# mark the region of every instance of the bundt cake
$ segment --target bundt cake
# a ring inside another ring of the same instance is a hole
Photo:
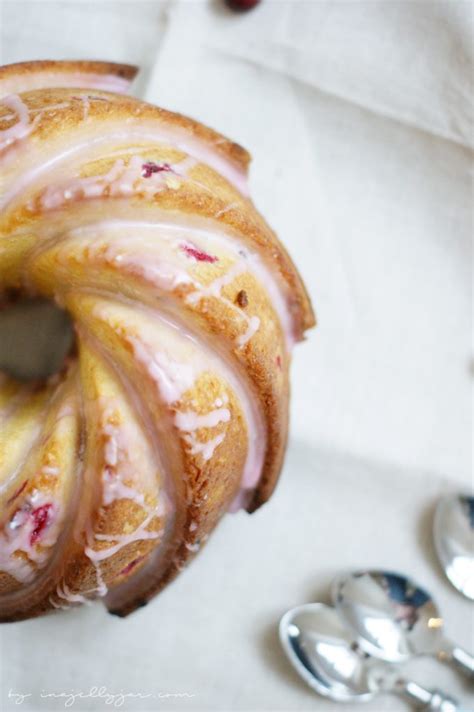
[[[243,148],[195,121],[124,95],[136,71],[133,67],[97,62],[43,62],[0,67],[0,164],[1,168],[0,295],[6,305],[12,293],[52,300],[72,317],[76,342],[60,373],[42,381],[22,382],[5,373],[0,374],[0,621],[19,620],[103,597],[109,611],[124,616],[145,603],[183,568],[199,549],[224,513],[241,508],[252,512],[269,498],[279,474],[287,440],[289,352],[315,320],[308,297],[293,262],[248,197],[247,174],[249,155]]]

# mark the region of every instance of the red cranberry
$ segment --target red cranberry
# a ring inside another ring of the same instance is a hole
[[[215,256],[212,256],[205,252],[200,250],[192,245],[186,243],[179,246],[185,252],[188,257],[192,257],[198,261],[211,263],[215,263],[219,259]]]
[[[145,556],[139,556],[139,557],[133,560],[126,565],[119,573],[119,575],[125,575],[127,574],[135,568],[140,562],[144,560]]]
[[[238,11],[247,11],[253,8],[258,4],[259,4],[260,0],[225,0],[227,5],[233,10]]]
[[[30,536],[30,545],[34,545],[40,537],[44,529],[48,527],[51,521],[51,514],[52,504],[46,504],[39,507],[32,512],[31,515],[33,519],[34,528]]]
[[[154,173],[165,172],[172,172],[172,168],[168,163],[158,164],[150,161],[143,164],[142,167],[142,176],[145,178],[150,178]]]

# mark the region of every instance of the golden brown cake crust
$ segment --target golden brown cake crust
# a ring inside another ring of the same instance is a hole
[[[81,72],[85,74],[109,74],[131,80],[138,74],[138,68],[132,65],[95,60],[71,60],[59,62],[61,71],[65,73],[74,73]],[[52,72],[57,71],[58,67],[58,62],[53,60],[40,60],[31,62],[21,62],[0,66],[0,82],[13,76],[27,76],[33,74]]]

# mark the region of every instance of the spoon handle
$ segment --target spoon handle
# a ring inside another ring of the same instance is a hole
[[[457,701],[439,690],[429,690],[412,681],[398,680],[397,690],[406,698],[417,704],[417,709],[433,712],[460,712]]]
[[[459,670],[471,678],[474,678],[474,657],[464,649],[448,641],[444,641],[444,644],[438,654],[439,660],[450,662]]]
[[[455,646],[452,651],[452,658],[453,662],[456,666],[470,677],[474,677],[474,657],[465,650],[457,646]]]

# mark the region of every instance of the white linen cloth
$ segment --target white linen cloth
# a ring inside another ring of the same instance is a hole
[[[72,709],[88,711],[104,709],[105,700],[85,696],[94,685],[111,693],[187,693],[193,697],[126,699],[124,710],[335,710],[342,707],[314,696],[288,667],[279,646],[275,625],[287,607],[311,600],[328,600],[328,582],[342,568],[378,566],[411,573],[433,591],[446,617],[449,634],[461,645],[474,648],[472,606],[451,588],[436,564],[431,539],[432,507],[441,493],[471,487],[471,208],[469,174],[472,158],[472,4],[463,2],[365,2],[265,0],[249,14],[232,14],[220,0],[62,2],[6,0],[2,3],[1,63],[41,58],[94,58],[137,63],[144,68],[135,90],[153,103],[194,116],[240,142],[252,152],[251,187],[255,202],[283,240],[305,278],[318,315],[319,326],[295,352],[292,377],[292,439],[281,482],[271,502],[251,517],[243,513],[227,516],[195,562],[149,606],[123,621],[107,615],[101,604],[53,617],[0,627],[1,709],[17,709],[11,692],[27,694],[20,710],[62,710],[65,699],[44,696],[82,690]],[[474,709],[464,682],[450,670],[428,660],[407,667],[418,682],[446,688]],[[367,710],[405,710],[405,702],[386,695],[366,705]]]

